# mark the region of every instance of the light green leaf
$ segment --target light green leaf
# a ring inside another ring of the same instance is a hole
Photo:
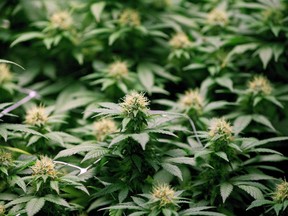
[[[259,188],[253,186],[245,185],[238,185],[238,187],[246,192],[250,195],[255,199],[264,199],[264,196],[262,192]]]
[[[233,190],[233,185],[227,182],[223,183],[220,186],[220,191],[223,202],[224,204],[226,200],[230,195]]]
[[[41,198],[34,198],[29,201],[26,206],[26,211],[28,216],[32,216],[39,212],[44,205],[45,204],[45,200],[42,196]]]
[[[224,152],[215,152],[216,155],[228,162],[229,162],[229,160],[226,153]]]
[[[268,127],[274,131],[275,133],[276,131],[276,130],[270,121],[265,116],[261,115],[254,114],[252,117],[254,121],[255,121]]]
[[[227,88],[232,92],[233,92],[233,84],[232,80],[228,77],[219,77],[221,78],[217,78],[216,81],[219,85]]]
[[[59,185],[58,181],[51,181],[50,183],[50,187],[57,192],[58,195],[59,193]]]
[[[91,8],[91,11],[95,18],[97,22],[101,22],[100,21],[101,14],[106,4],[103,0],[102,2],[99,2],[92,4],[90,10]]]
[[[149,139],[149,135],[146,133],[142,133],[140,134],[133,134],[131,137],[140,144],[143,150],[145,150],[146,144],[148,143]]]
[[[19,67],[24,70],[25,70],[22,66],[14,62],[2,59],[0,59],[0,63],[2,63],[13,64]]]
[[[163,163],[161,164],[163,168],[163,169],[170,173],[171,174],[178,177],[181,180],[183,180],[182,176],[182,172],[181,171],[178,167],[178,166],[167,163]]]
[[[62,198],[61,197],[50,194],[49,194],[45,196],[44,199],[49,202],[51,202],[55,204],[70,208],[70,206],[67,201]]]
[[[36,38],[42,38],[45,36],[42,33],[38,32],[27,32],[29,33],[25,33],[21,35],[14,41],[12,43],[10,46],[11,47],[15,46],[16,44],[30,40]]]
[[[258,207],[269,204],[271,204],[274,202],[270,200],[260,199],[262,200],[254,200],[251,204],[246,210],[246,211],[253,208]]]
[[[141,83],[150,94],[151,92],[151,90],[154,84],[154,75],[150,69],[144,64],[140,64],[137,69],[138,73],[138,76]]]
[[[264,70],[267,66],[272,57],[273,51],[271,47],[263,47],[259,49],[258,52],[260,58],[263,64],[263,65]]]
[[[252,119],[251,115],[243,115],[245,116],[240,116],[237,118],[236,119],[234,123],[233,128],[235,135],[237,135],[241,132],[249,125],[252,120]]]

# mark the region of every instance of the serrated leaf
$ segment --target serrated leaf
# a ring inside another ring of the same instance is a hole
[[[272,57],[273,51],[271,47],[263,47],[264,48],[260,48],[258,51],[259,56],[263,64],[263,65],[264,70],[267,66]]]
[[[57,192],[58,195],[59,193],[59,185],[58,181],[51,181],[50,183],[50,187]]]
[[[22,197],[15,199],[12,201],[6,204],[5,207],[7,208],[17,204],[24,203],[25,203],[34,198],[36,197],[32,196],[24,196],[26,197]]]
[[[97,22],[101,22],[100,21],[101,14],[106,4],[103,0],[102,2],[99,2],[92,4],[90,10],[91,8],[91,11]]]
[[[181,180],[183,180],[182,173],[178,166],[167,163],[163,163],[161,164],[163,168],[163,169],[170,173],[171,174],[177,177]]]
[[[40,198],[34,198],[29,201],[26,206],[26,211],[28,216],[32,216],[39,212],[41,210],[45,203],[45,199],[42,197]]]
[[[63,150],[58,153],[55,157],[54,159],[58,159],[57,158],[70,156],[81,152],[90,151],[98,148],[97,147],[95,144],[82,144],[77,146],[76,146],[69,149]]]
[[[68,202],[62,198],[61,197],[50,194],[49,194],[45,196],[44,199],[49,202],[51,202],[55,204],[70,208],[70,206]]]
[[[229,160],[227,154],[224,152],[215,152],[216,155],[228,162],[229,162]]]
[[[120,135],[116,137],[111,141],[110,145],[109,143],[109,148],[114,145],[128,138],[128,136],[126,135]]]
[[[224,204],[226,200],[230,195],[233,190],[233,185],[230,183],[227,182],[220,185],[220,191],[223,202]]]
[[[142,133],[138,134],[133,134],[131,137],[140,144],[143,150],[145,150],[146,145],[149,141],[149,137],[148,133]]]
[[[21,177],[15,175],[11,177],[11,183],[12,185],[17,184],[26,194],[26,185],[24,181]]]
[[[275,132],[276,130],[268,118],[262,115],[260,115],[254,114],[252,117],[254,121],[255,121],[268,127]]]
[[[257,199],[258,200],[254,200],[251,204],[246,210],[246,211],[253,208],[258,207],[269,204],[271,204],[274,202],[270,200],[266,200],[262,199],[261,200]]]
[[[252,117],[249,115],[245,115],[243,116],[239,116],[234,122],[233,128],[235,135],[237,135],[241,132],[249,125],[252,120]]]
[[[125,188],[123,189],[119,192],[118,197],[119,203],[121,203],[127,198],[129,190],[128,188]]]
[[[264,196],[262,192],[259,188],[253,186],[245,185],[238,185],[238,187],[246,192],[250,195],[255,199],[264,199]]]

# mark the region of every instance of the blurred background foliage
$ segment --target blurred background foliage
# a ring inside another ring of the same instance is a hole
[[[123,184],[107,178],[111,173],[120,178],[118,174],[127,171],[130,162],[121,161],[121,153],[108,144],[119,136],[123,136],[120,142],[139,142],[143,148],[143,141],[149,137],[164,143],[171,142],[187,153],[177,153],[179,157],[193,157],[196,162],[192,167],[184,168],[185,160],[180,167],[184,175],[182,184],[175,180],[167,180],[175,189],[184,190],[183,197],[217,207],[217,211],[227,215],[246,215],[269,210],[263,215],[274,214],[268,207],[274,208],[276,214],[284,215],[288,202],[286,196],[271,200],[267,196],[276,188],[275,181],[268,178],[258,179],[262,185],[244,184],[234,178],[239,175],[258,173],[257,163],[242,169],[246,156],[255,157],[263,152],[281,155],[281,158],[262,158],[265,166],[267,162],[280,161],[269,168],[268,175],[283,179],[288,174],[275,171],[286,168],[287,143],[283,137],[288,136],[288,70],[288,2],[284,0],[135,0],[116,1],[78,0],[1,0],[0,5],[0,58],[11,61],[23,66],[25,70],[12,64],[0,63],[0,111],[22,99],[31,90],[36,91],[38,96],[1,118],[0,127],[1,146],[18,149],[14,154],[21,161],[23,151],[35,156],[46,155],[52,158],[64,151],[63,158],[72,155],[67,161],[79,165],[89,165],[96,156],[81,160],[84,150],[77,156],[79,149],[70,154],[65,151],[87,142],[100,142],[103,155],[113,152],[94,170],[98,173],[103,169],[103,178],[72,179],[58,178],[59,182],[50,185],[58,194],[56,184],[63,188],[63,199],[70,196],[69,201],[75,201],[71,212],[94,211],[111,203],[117,207],[104,211],[108,215],[122,215],[124,207],[117,206],[112,198],[99,199],[105,193],[121,197],[119,202],[130,201],[129,197],[141,193],[136,184],[143,184],[143,194],[162,174],[157,167],[165,167],[164,162],[156,161],[157,153],[161,159],[168,157],[164,152],[170,150],[163,147],[152,148],[136,157],[147,157],[147,176],[138,176],[130,189],[119,191]],[[169,121],[143,114],[122,119],[115,104],[120,103],[123,97],[133,91],[142,92],[150,99],[150,110],[164,110],[173,114]],[[232,124],[234,136],[243,138],[235,141],[240,149],[228,142],[227,149],[216,150],[211,143],[218,142],[207,135],[211,118],[223,118]],[[109,102],[109,111],[121,119],[115,123],[107,122],[114,130],[97,125],[94,110],[100,113],[101,102]],[[227,179],[238,182],[247,193],[264,202],[254,203],[255,207],[265,205],[262,209],[245,211],[252,201],[250,197],[239,198],[242,194],[226,183]],[[267,143],[267,149],[250,152],[245,136],[257,139],[279,138],[279,142]],[[177,215],[174,211],[186,204],[178,204],[169,209],[147,213],[151,206],[143,205],[139,211],[144,215]],[[208,192],[210,184],[204,181],[211,179],[211,175],[226,179],[209,182],[218,187],[223,184],[222,190],[206,196],[201,189]],[[228,165],[218,161],[219,157],[233,161],[234,173],[216,173]],[[103,130],[112,134],[121,126],[123,134],[110,139],[96,131]],[[194,137],[187,118],[177,119],[175,113],[192,119],[199,134]],[[124,138],[129,133],[148,134],[133,140]],[[201,152],[197,140],[198,136],[208,145]],[[117,171],[107,171],[114,163],[124,163]],[[26,174],[19,172],[19,163],[12,172],[19,178]],[[43,119],[37,123],[31,119],[36,112]],[[21,171],[25,170],[34,158],[23,159],[27,163]],[[38,213],[27,209],[21,213],[32,215]],[[217,151],[234,153],[227,158]],[[156,129],[161,131],[159,136],[149,134]],[[102,189],[109,184],[116,184],[115,188]],[[128,203],[126,207],[140,204],[133,199],[134,204]],[[214,174],[208,166],[217,166]],[[150,120],[160,121],[159,125],[153,125]],[[128,128],[134,126],[140,130],[136,132]],[[175,133],[179,138],[165,137]],[[179,215],[194,215],[189,213],[182,211]],[[88,151],[100,151],[86,146]],[[18,189],[12,193],[22,196]],[[51,213],[48,206],[42,211]],[[154,174],[150,173],[153,166],[156,170]],[[65,187],[68,181],[73,187]],[[141,127],[135,123],[143,121]],[[15,185],[11,179],[7,184]],[[89,198],[89,204],[82,198]],[[60,200],[62,206],[69,206]],[[233,199],[226,198],[232,193]],[[82,190],[75,192],[76,186]],[[251,187],[259,188],[251,192]],[[184,148],[185,144],[193,149]],[[7,209],[14,205],[9,203]],[[265,195],[265,200],[260,193]]]

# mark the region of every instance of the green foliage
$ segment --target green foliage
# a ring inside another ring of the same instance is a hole
[[[175,216],[202,215],[216,216],[251,215],[287,215],[288,197],[285,164],[287,160],[287,133],[288,103],[287,73],[288,3],[284,0],[219,0],[211,1],[175,0],[83,1],[79,0],[65,1],[48,0],[38,1],[11,1],[5,0],[0,3],[0,41],[1,45],[0,80],[0,215],[99,215],[120,216],[124,215]]]

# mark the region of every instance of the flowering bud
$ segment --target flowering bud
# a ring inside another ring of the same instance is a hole
[[[110,119],[103,119],[94,123],[94,132],[97,140],[99,141],[103,141],[107,135],[114,133],[118,130],[117,129],[116,125],[114,121]]]
[[[41,156],[40,160],[38,159],[34,165],[30,168],[33,170],[33,175],[47,175],[53,178],[57,177],[58,173],[56,169],[52,159],[51,159],[46,156]]]
[[[278,184],[275,192],[273,198],[275,201],[280,203],[288,200],[288,182],[284,181],[282,183]]]
[[[227,141],[230,141],[232,138],[232,128],[228,122],[227,122],[222,118],[213,118],[210,124],[209,137],[212,139],[216,137],[219,137],[219,139]]]
[[[25,123],[26,123],[30,125],[36,125],[38,126],[43,125],[47,122],[48,118],[48,116],[45,111],[44,107],[35,107],[27,111],[25,119]]]
[[[122,25],[131,26],[131,27],[135,26],[139,26],[141,23],[139,14],[136,10],[130,9],[125,9],[120,15],[119,19],[119,23]]]
[[[10,71],[8,66],[5,64],[0,63],[0,84],[7,82],[8,82],[12,79],[12,75]]]
[[[169,44],[172,48],[177,49],[182,49],[189,48],[191,46],[191,42],[186,34],[182,32],[179,32],[176,34],[170,39]]]
[[[270,95],[272,91],[272,88],[270,82],[266,77],[259,75],[255,76],[254,76],[252,80],[248,82],[248,91],[258,94]]]
[[[0,166],[6,166],[6,167],[10,165],[11,165],[12,161],[13,161],[12,154],[3,150],[0,150]]]
[[[218,9],[216,9],[212,10],[209,14],[208,12],[207,18],[207,22],[210,24],[222,25],[226,25],[228,22],[228,13],[227,15],[226,11]]]
[[[170,186],[166,184],[161,184],[163,185],[159,185],[153,188],[152,194],[153,198],[160,201],[160,205],[161,207],[173,203],[173,199],[175,199],[175,192]]]
[[[4,216],[5,214],[5,206],[1,204],[0,205],[0,216]]]
[[[123,101],[120,105],[122,109],[124,115],[129,116],[127,117],[135,116],[135,112],[136,113],[139,111],[146,112],[148,109],[149,101],[144,95],[144,94],[133,91],[129,94],[125,96]]]
[[[108,71],[109,75],[117,79],[120,79],[128,75],[128,68],[126,62],[117,61],[111,64],[110,65],[108,69]]]
[[[184,95],[180,97],[179,102],[182,107],[186,109],[187,107],[188,109],[192,108],[198,112],[198,113],[202,111],[203,105],[203,99],[199,93],[198,89],[194,90],[190,90],[186,91]]]
[[[70,14],[66,11],[61,11],[53,14],[52,15],[50,18],[50,21],[54,27],[60,29],[65,30],[69,29],[72,25],[73,24],[73,20]]]

